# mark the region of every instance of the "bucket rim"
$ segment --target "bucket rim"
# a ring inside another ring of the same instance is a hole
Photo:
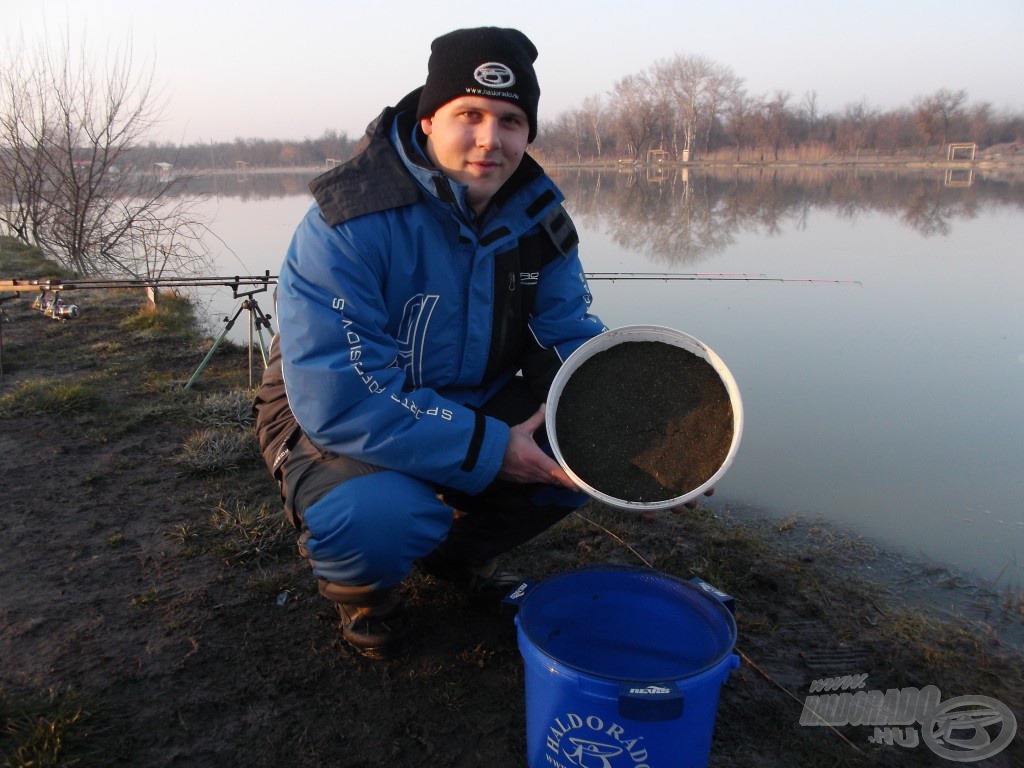
[[[550,386],[547,399],[545,426],[547,439],[555,459],[563,470],[585,494],[617,509],[636,511],[654,511],[677,508],[699,497],[715,486],[732,464],[739,447],[744,425],[742,400],[737,382],[723,360],[706,344],[690,334],[666,326],[646,324],[633,324],[607,330],[590,339],[574,351],[561,365]],[[565,459],[559,446],[556,427],[558,403],[561,393],[572,374],[588,359],[612,346],[631,341],[660,341],[680,347],[706,360],[716,372],[726,388],[733,413],[733,435],[726,455],[716,472],[701,485],[676,497],[648,502],[617,498],[595,488],[578,476]]]
[[[664,677],[645,678],[627,674],[619,675],[596,671],[583,664],[573,662],[560,657],[545,647],[544,639],[535,635],[537,628],[530,626],[530,603],[545,591],[563,581],[600,573],[620,574],[632,577],[657,578],[685,590],[701,604],[710,605],[716,617],[723,621],[728,639],[707,663],[671,680],[691,680],[729,664],[733,655],[738,632],[734,616],[724,604],[693,583],[674,575],[665,573],[649,567],[613,564],[596,564],[556,574],[531,587],[519,608],[515,620],[519,634],[528,641],[533,651],[556,665],[591,678],[615,682],[650,682],[665,681]]]

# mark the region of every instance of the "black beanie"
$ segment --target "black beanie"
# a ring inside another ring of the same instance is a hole
[[[482,27],[457,30],[438,37],[432,43],[428,66],[428,75],[418,104],[417,119],[431,117],[440,107],[456,98],[471,95],[504,100],[518,105],[527,114],[529,125],[529,143],[534,140],[537,130],[537,112],[540,90],[533,65],[538,53],[532,42],[520,31],[508,28]]]

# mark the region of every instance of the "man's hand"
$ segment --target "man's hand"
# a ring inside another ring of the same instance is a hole
[[[508,444],[498,476],[505,480],[521,483],[541,483],[561,485],[571,490],[579,490],[573,482],[556,461],[549,456],[538,446],[533,437],[534,432],[543,426],[545,418],[545,405],[544,404],[527,420],[512,427]]]

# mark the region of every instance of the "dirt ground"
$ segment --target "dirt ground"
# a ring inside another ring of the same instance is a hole
[[[343,645],[333,610],[322,600],[278,515],[276,491],[260,462],[248,425],[232,427],[249,442],[237,466],[202,473],[182,460],[184,447],[203,429],[203,399],[246,385],[247,356],[239,347],[224,345],[188,393],[181,390],[211,342],[139,329],[124,322],[141,305],[140,297],[82,292],[82,318],[58,323],[29,309],[30,297],[2,304],[13,321],[3,325],[5,375],[0,381],[0,685],[6,700],[46,700],[52,691],[75,694],[85,702],[81,721],[68,731],[57,765],[148,766],[269,766],[514,768],[527,765],[523,668],[511,616],[478,612],[442,582],[413,573],[404,587],[419,639],[405,660],[370,663]],[[504,560],[502,565],[535,579],[594,563],[648,564],[679,577],[702,576],[736,597],[740,664],[722,688],[710,765],[722,768],[766,766],[949,765],[925,745],[871,744],[872,727],[829,728],[800,725],[808,685],[820,678],[867,673],[868,690],[936,685],[945,698],[983,693],[1021,713],[1020,600],[932,565],[913,564],[812,522],[765,520],[749,512],[704,504],[695,512],[629,515],[592,504]],[[61,412],[22,412],[1,406],[32,382],[84,383],[92,394]],[[0,716],[2,765],[20,765],[10,709]],[[1024,766],[1024,738],[1018,735],[1009,747],[979,766]],[[241,518],[264,512],[271,524],[231,523],[233,509]],[[634,759],[602,768],[645,764]]]

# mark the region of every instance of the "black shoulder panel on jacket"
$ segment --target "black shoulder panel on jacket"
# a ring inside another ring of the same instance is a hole
[[[564,256],[568,255],[579,242],[579,238],[573,222],[564,207],[560,205],[542,220],[541,224],[544,229],[559,252]]]
[[[328,224],[332,227],[355,217],[415,203],[421,199],[422,191],[414,179],[409,175],[390,142],[388,134],[394,119],[400,113],[414,108],[420,94],[418,89],[402,99],[396,107],[388,107],[375,121],[371,122],[356,154],[349,161],[318,176],[308,186]]]

